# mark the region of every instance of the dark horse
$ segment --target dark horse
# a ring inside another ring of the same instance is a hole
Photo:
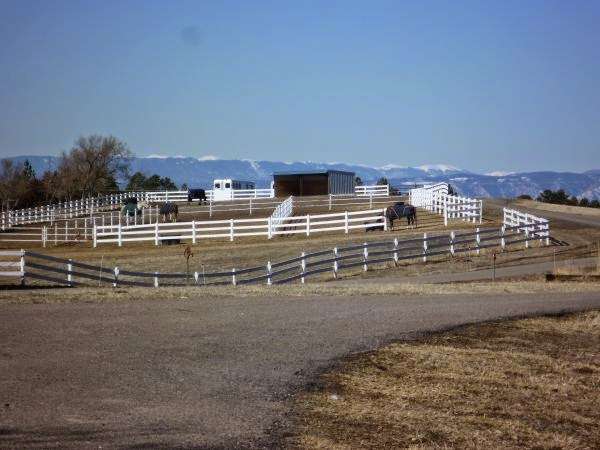
[[[416,225],[417,215],[415,206],[409,205],[405,205],[404,202],[398,202],[391,206],[386,209],[386,217],[389,221],[390,225],[390,229],[392,229],[394,221],[401,218],[406,217],[408,225]]]
[[[197,200],[199,201],[198,205],[202,205],[208,202],[206,194],[206,190],[198,188],[194,188],[192,189],[188,189],[188,202],[193,202],[191,201]]]
[[[161,205],[159,211],[162,218],[163,222],[169,221],[176,222],[178,214],[178,205],[173,203],[167,202]]]

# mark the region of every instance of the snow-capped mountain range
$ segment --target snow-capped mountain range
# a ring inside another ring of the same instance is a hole
[[[256,182],[258,187],[269,187],[274,172],[284,171],[342,170],[355,172],[366,184],[375,182],[382,177],[386,177],[392,185],[403,191],[414,185],[439,181],[448,181],[463,195],[478,197],[513,197],[523,194],[528,194],[534,197],[544,189],[565,189],[569,194],[592,199],[600,199],[600,170],[591,170],[583,173],[543,171],[535,172],[511,173],[496,171],[485,174],[478,174],[446,164],[431,164],[412,167],[390,164],[380,167],[335,162],[329,163],[309,162],[289,162],[242,160],[224,160],[211,155],[198,157],[152,155],[145,157],[134,157],[131,162],[131,172],[140,171],[148,175],[156,174],[169,177],[178,185],[185,183],[191,187],[210,187],[214,178],[231,178]],[[38,174],[57,166],[58,156],[20,156],[11,158],[18,163],[28,159]]]

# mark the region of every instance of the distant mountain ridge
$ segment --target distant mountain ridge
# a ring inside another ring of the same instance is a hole
[[[593,199],[600,199],[600,169],[587,171],[583,173],[546,171],[517,173],[491,172],[487,174],[477,174],[450,165],[436,164],[408,167],[391,164],[380,167],[340,163],[258,161],[250,160],[225,160],[212,157],[195,158],[182,156],[166,157],[156,155],[149,157],[136,157],[131,160],[131,172],[140,171],[146,174],[157,174],[170,177],[178,186],[184,183],[191,187],[210,187],[214,178],[231,178],[256,182],[258,187],[269,187],[274,172],[283,171],[343,170],[355,172],[366,183],[373,183],[385,176],[393,186],[399,187],[403,191],[414,185],[439,181],[448,181],[463,195],[475,197],[514,197],[525,193],[535,198],[543,189],[563,189],[571,195]],[[8,158],[20,163],[28,159],[38,174],[56,167],[59,158],[55,156],[24,156]]]

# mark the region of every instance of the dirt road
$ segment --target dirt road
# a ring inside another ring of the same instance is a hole
[[[0,447],[24,448],[173,447],[250,447],[275,445],[278,431],[285,430],[289,395],[314,380],[315,374],[347,354],[374,348],[391,341],[471,322],[524,315],[600,308],[600,292],[592,294],[455,296],[411,297],[230,298],[106,303],[2,305],[0,337]]]

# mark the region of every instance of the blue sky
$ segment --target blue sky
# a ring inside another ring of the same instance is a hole
[[[159,154],[278,160],[340,161],[373,165],[445,163],[476,171],[505,170],[584,170],[600,167],[600,2],[592,1],[306,1],[117,1],[0,1],[0,155],[55,154],[70,147],[75,138],[83,134],[110,133],[126,141],[137,155]]]

